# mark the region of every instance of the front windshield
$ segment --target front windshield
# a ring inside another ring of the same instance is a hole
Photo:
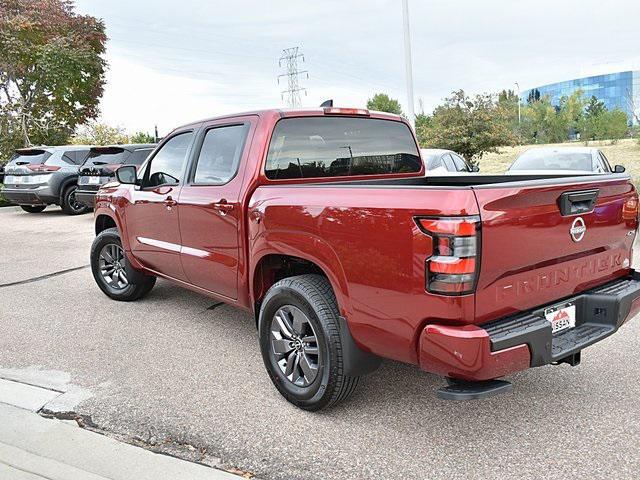
[[[564,170],[587,171],[592,171],[592,161],[590,153],[578,152],[557,151],[538,149],[533,149],[525,152],[516,160],[510,168],[510,170]]]

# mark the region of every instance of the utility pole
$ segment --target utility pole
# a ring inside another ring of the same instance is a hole
[[[408,0],[402,0],[403,25],[404,33],[405,68],[406,74],[408,113],[408,119],[411,125],[415,127],[414,99],[412,71],[412,61],[410,37],[410,28],[408,4]]]
[[[299,83],[299,75],[305,74],[307,79],[310,77],[307,70],[299,71],[297,63],[300,57],[304,63],[304,55],[299,52],[299,47],[294,47],[290,48],[284,49],[279,61],[279,67],[286,66],[286,73],[282,74],[278,76],[278,85],[281,77],[287,77],[287,81],[288,89],[281,92],[282,100],[286,96],[287,105],[292,108],[296,108],[301,106],[300,92],[304,91],[305,95],[307,94],[306,88],[301,87]]]
[[[518,82],[515,82],[515,84],[517,88],[517,92],[518,108],[518,123],[520,126],[521,122],[521,109],[520,92],[520,88]]]

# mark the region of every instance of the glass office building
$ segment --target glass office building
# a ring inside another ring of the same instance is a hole
[[[521,102],[526,103],[530,99],[541,98],[548,95],[553,105],[558,105],[562,97],[570,95],[580,88],[589,99],[593,95],[603,102],[609,110],[619,108],[627,113],[630,122],[637,124],[632,111],[635,107],[636,114],[640,114],[640,71],[626,71],[614,73],[587,77],[560,82],[537,87],[521,92]]]

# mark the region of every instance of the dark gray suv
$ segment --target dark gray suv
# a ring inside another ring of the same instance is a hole
[[[90,210],[86,206],[78,202],[75,196],[79,167],[87,157],[91,147],[78,145],[69,145],[50,147],[31,147],[17,150],[12,158],[5,167],[5,176],[2,194],[5,198],[13,203],[20,205],[23,210],[30,213],[37,213],[43,211],[47,205],[54,204],[59,205],[66,214],[73,215],[84,213]]]
[[[123,165],[131,165],[140,166],[154,149],[157,144],[123,144],[119,145],[103,146],[92,147],[87,158],[79,170],[78,187],[76,194],[76,199],[91,209],[95,206],[95,197],[97,192],[102,185],[115,179],[115,170]]]

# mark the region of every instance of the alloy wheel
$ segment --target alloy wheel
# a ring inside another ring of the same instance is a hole
[[[286,305],[276,311],[271,323],[270,334],[271,352],[275,359],[278,366],[285,377],[294,384],[300,387],[307,387],[317,378],[320,361],[320,352],[317,337],[308,316],[298,308],[292,305]]]
[[[75,189],[73,190],[72,190],[68,197],[68,199],[69,205],[74,212],[78,212],[84,209],[86,207],[76,199],[76,189]]]
[[[114,243],[110,243],[103,246],[100,252],[99,259],[99,268],[100,274],[104,282],[113,289],[120,290],[126,288],[129,284],[124,267],[125,265],[125,259],[123,250],[120,245]]]

